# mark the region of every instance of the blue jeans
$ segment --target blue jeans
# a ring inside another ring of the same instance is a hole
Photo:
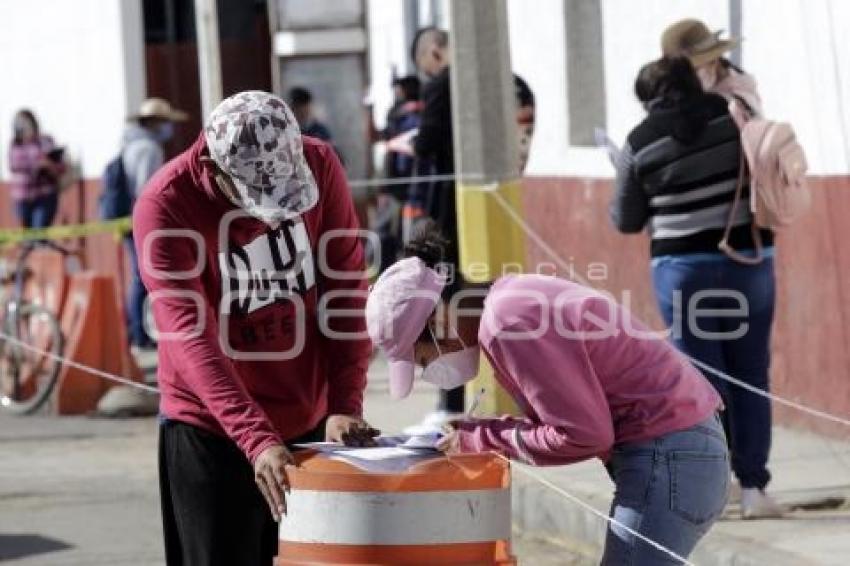
[[[126,314],[128,322],[128,333],[131,344],[139,346],[149,346],[153,343],[144,328],[144,304],[147,297],[147,291],[141,279],[136,252],[132,236],[126,236],[125,241],[125,247],[130,258],[131,276],[127,297]]]
[[[696,359],[748,384],[763,390],[769,390],[770,339],[775,303],[774,261],[771,247],[766,258],[759,266],[741,265],[721,254],[696,254],[655,258],[652,263],[655,292],[664,321],[674,329],[673,340],[677,348]],[[771,406],[769,400],[728,382],[709,372],[703,372],[722,396],[726,407],[723,417],[730,443],[733,470],[742,487],[763,489],[771,479],[767,466],[771,442]],[[733,291],[739,298],[721,297],[706,297],[692,303],[695,294],[714,290]],[[729,336],[722,339],[700,336],[700,332],[730,333],[736,330],[744,332],[739,336]],[[727,312],[700,314],[694,327],[689,320],[696,310],[715,309]],[[747,314],[729,316],[732,310],[740,307],[746,299]]]
[[[21,223],[24,228],[44,228],[49,227],[53,223],[58,207],[58,193],[53,193],[28,201],[16,201],[16,208],[17,215]]]
[[[616,488],[610,515],[621,523],[684,558],[688,557],[696,545],[722,513],[726,502],[729,479],[729,462],[726,442],[719,418],[714,415],[703,422],[684,431],[669,433],[650,441],[616,446],[607,466]],[[605,550],[601,563],[605,566],[648,566],[681,564],[676,560],[616,525],[610,524],[607,532]]]

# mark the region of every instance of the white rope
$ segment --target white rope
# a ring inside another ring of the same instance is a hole
[[[560,495],[596,516],[617,527],[627,532],[631,535],[648,544],[657,550],[688,566],[695,566],[694,564],[676,553],[630,527],[600,511],[588,503],[545,478],[530,467],[523,463],[511,460],[503,455],[498,453],[493,453],[498,457],[507,462],[511,463],[512,467],[536,481],[554,491]]]
[[[777,403],[823,419],[850,427],[850,420],[799,403],[776,395],[746,383],[723,372],[683,352],[681,354],[692,363],[724,380]],[[497,202],[512,219],[520,225],[530,238],[566,272],[571,278],[585,286],[593,288],[592,284],[569,267],[568,263],[552,248],[545,241],[518,213],[504,198],[499,192],[487,187],[479,190],[485,191],[492,195]]]
[[[447,174],[441,175],[432,175],[379,179],[369,179],[353,180],[348,183],[350,187],[373,187],[396,186],[408,185],[429,182],[466,181],[480,181],[485,178],[483,174],[469,174],[465,175]]]
[[[684,354],[689,361],[695,365],[711,373],[724,380],[753,393],[767,398],[777,403],[823,419],[847,426],[850,426],[850,420],[783,398],[746,383],[723,372],[693,357]]]
[[[146,384],[135,382],[126,378],[108,373],[93,367],[78,363],[67,358],[33,346],[4,333],[0,332],[0,339],[17,346],[35,353],[45,356],[58,362],[105,379],[111,381],[136,388],[146,392],[155,394],[159,393],[158,388]]]

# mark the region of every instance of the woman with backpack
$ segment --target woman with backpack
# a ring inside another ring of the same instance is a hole
[[[664,320],[671,329],[675,345],[691,357],[760,389],[768,391],[769,347],[775,300],[773,232],[755,228],[749,206],[734,206],[740,183],[740,200],[747,203],[750,183],[743,177],[740,132],[729,112],[727,100],[716,94],[706,93],[691,62],[686,57],[663,58],[642,68],[634,88],[649,114],[629,135],[617,171],[616,194],[611,207],[613,222],[622,233],[637,233],[647,227],[651,238],[652,271],[655,294]],[[743,518],[773,517],[781,514],[781,508],[763,492],[770,479],[767,463],[771,441],[771,408],[769,400],[729,383],[711,372],[705,372],[725,403],[724,422],[729,437],[733,470],[742,487],[741,504]],[[753,256],[761,245],[762,261],[756,265],[738,262],[717,249],[721,239],[745,256]]]

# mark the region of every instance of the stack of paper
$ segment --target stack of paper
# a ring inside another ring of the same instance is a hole
[[[362,470],[377,473],[395,473],[407,471],[412,466],[425,461],[442,457],[441,453],[436,450],[435,446],[440,437],[439,433],[422,436],[406,436],[380,437],[376,439],[377,446],[368,448],[348,447],[337,443],[325,442],[298,444],[297,447],[316,450],[323,453],[336,460],[344,461],[357,467]]]

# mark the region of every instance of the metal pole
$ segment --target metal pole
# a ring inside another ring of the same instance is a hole
[[[516,117],[516,102],[511,67],[506,0],[466,0],[450,3],[451,14],[452,94],[455,160],[457,173],[462,176],[484,175],[484,183],[516,178],[518,174],[518,141]]]
[[[403,0],[403,4],[404,46],[410,46],[419,28],[419,12],[417,0]],[[405,63],[400,71],[400,75],[403,76],[416,72],[413,62],[409,57],[405,57]]]
[[[456,0],[449,3],[451,31],[450,35],[453,128],[456,173],[461,176],[456,185],[460,269],[466,281],[478,283],[493,281],[509,270],[523,269],[525,261],[525,234],[512,215],[522,215],[521,191],[518,176],[518,143],[517,104],[511,67],[506,0]],[[481,411],[493,415],[517,412],[509,395],[499,387],[491,368],[485,363],[467,391],[479,391],[483,387],[487,392],[482,399]]]
[[[196,29],[202,113],[202,123],[222,99],[222,83],[217,9],[216,0],[194,0]]]
[[[742,38],[743,28],[743,4],[742,0],[729,0],[730,35],[738,39]],[[742,44],[739,44],[730,54],[730,60],[737,66],[742,66]]]

